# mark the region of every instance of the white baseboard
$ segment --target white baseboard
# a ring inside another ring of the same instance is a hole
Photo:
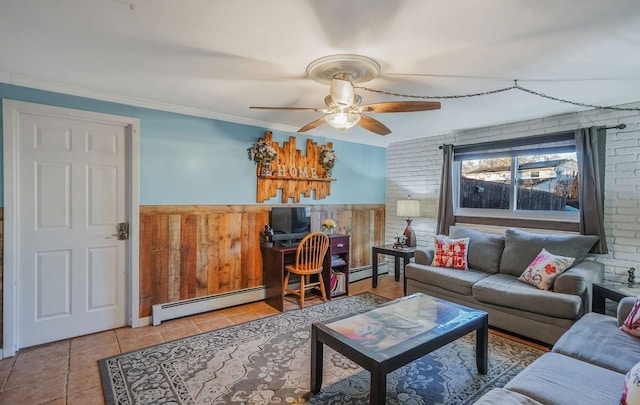
[[[150,316],[147,317],[139,318],[139,327],[148,326],[152,324],[152,317]]]

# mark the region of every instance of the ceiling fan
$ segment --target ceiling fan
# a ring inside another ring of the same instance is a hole
[[[359,55],[343,54],[328,56],[317,59],[310,63],[307,68],[308,75],[317,82],[330,84],[330,94],[324,98],[325,107],[249,107],[253,109],[286,110],[309,110],[327,114],[323,117],[311,122],[298,130],[298,132],[305,132],[326,123],[340,130],[345,130],[356,125],[380,135],[387,135],[391,133],[390,129],[379,121],[364,113],[379,113],[412,112],[440,109],[440,102],[414,101],[386,102],[361,105],[362,97],[355,93],[354,83],[366,82],[376,77],[380,69],[379,64],[373,59]]]

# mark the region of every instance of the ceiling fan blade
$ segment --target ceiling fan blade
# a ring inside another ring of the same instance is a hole
[[[361,118],[357,125],[365,129],[380,135],[387,135],[391,133],[391,130],[379,121],[360,113]]]
[[[441,108],[441,102],[415,101],[402,101],[400,102],[386,102],[363,105],[359,107],[360,112],[377,113],[409,112],[433,110]]]
[[[322,113],[326,111],[326,109],[325,108],[297,107],[275,107],[255,106],[251,106],[248,108],[253,109],[274,110],[303,110],[320,112]]]
[[[325,122],[324,116],[323,118],[318,119],[308,124],[301,128],[297,131],[299,133],[308,131],[319,126]]]

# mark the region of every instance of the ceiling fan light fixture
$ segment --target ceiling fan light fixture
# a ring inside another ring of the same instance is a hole
[[[354,100],[354,91],[352,83],[350,81],[337,78],[334,78],[331,82],[330,89],[330,93],[331,97],[335,103],[341,106],[349,106],[353,104]]]
[[[361,118],[359,114],[340,112],[338,113],[330,114],[324,117],[325,120],[329,125],[342,131],[353,127],[358,124]]]

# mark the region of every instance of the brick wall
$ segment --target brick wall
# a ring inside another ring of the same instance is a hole
[[[421,200],[424,217],[414,219],[412,226],[416,234],[419,246],[432,248],[442,163],[442,152],[437,147],[446,143],[459,145],[558,132],[597,125],[613,126],[623,123],[628,126],[623,130],[607,130],[607,145],[605,191],[605,224],[609,253],[605,255],[593,255],[594,259],[606,265],[605,279],[613,281],[625,281],[628,267],[640,268],[640,113],[631,111],[590,110],[585,112],[567,114],[497,126],[481,128],[391,144],[387,150],[386,209],[386,242],[392,242],[395,235],[403,232],[406,225],[404,220],[396,216],[396,201],[409,195]],[[497,227],[484,227],[487,232],[502,232]],[[623,106],[640,108],[640,102]]]

